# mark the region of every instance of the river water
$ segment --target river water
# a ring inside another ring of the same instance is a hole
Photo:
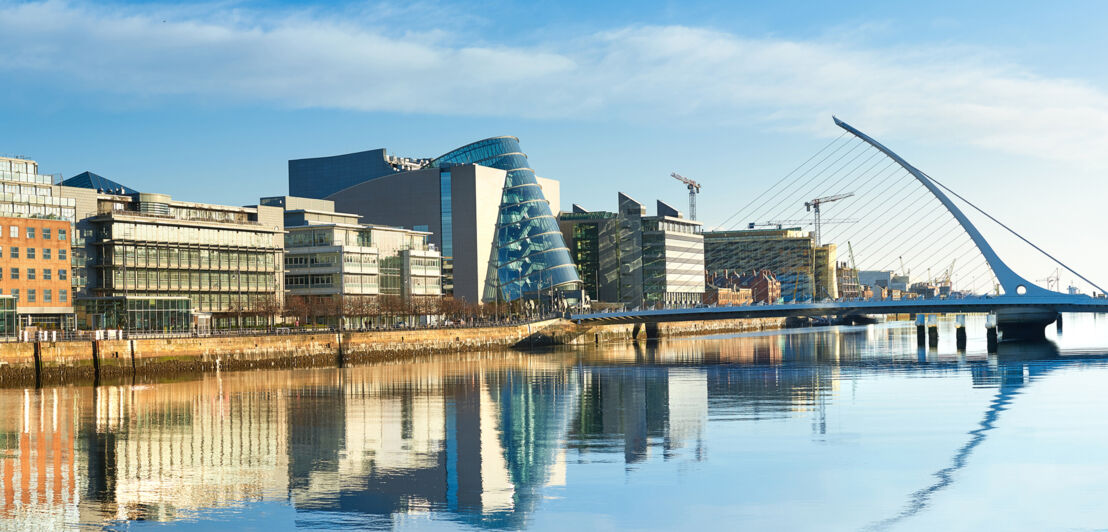
[[[564,348],[530,353],[457,354],[360,367],[215,373],[180,381],[107,386],[0,390],[0,529],[287,529],[411,529],[976,530],[1104,529],[1108,519],[1108,317],[1067,315],[1064,335],[1049,329],[1047,344],[1000,344],[1000,354],[986,355],[982,323],[971,321],[968,350],[957,352],[951,324],[944,324],[939,348],[920,350],[911,323],[670,339],[649,343]]]

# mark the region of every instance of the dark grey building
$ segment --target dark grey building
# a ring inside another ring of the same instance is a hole
[[[320,199],[357,184],[373,179],[419,168],[426,161],[388,156],[384,148],[334,156],[288,160],[289,186],[290,196]]]

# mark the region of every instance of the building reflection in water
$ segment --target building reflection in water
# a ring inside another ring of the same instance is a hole
[[[704,434],[709,420],[750,420],[810,416],[815,434],[826,431],[826,408],[841,384],[860,371],[953,371],[958,364],[932,357],[937,363],[919,364],[911,330],[861,327],[830,333],[768,334],[726,338],[678,339],[531,354],[508,353],[443,356],[354,368],[208,374],[197,380],[136,386],[69,387],[43,390],[0,390],[0,514],[5,526],[52,528],[126,520],[204,519],[206,510],[273,501],[291,506],[305,525],[333,522],[390,525],[408,516],[428,514],[470,525],[495,528],[520,528],[546,497],[556,496],[567,481],[567,452],[570,463],[621,460],[631,468],[648,461],[704,461],[709,457]],[[1024,362],[1006,363],[981,356],[971,369],[974,384],[1013,390],[1015,376],[1024,378]],[[1028,373],[1050,369],[1039,364]]]

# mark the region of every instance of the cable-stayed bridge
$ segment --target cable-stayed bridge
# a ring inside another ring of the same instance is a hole
[[[1001,333],[1007,336],[1041,336],[1045,326],[1055,321],[1060,312],[1108,313],[1106,291],[937,180],[924,173],[873,138],[836,117],[834,123],[843,130],[843,134],[723,222],[739,226],[764,220],[802,218],[810,204],[808,198],[835,197],[835,216],[853,222],[823,229],[822,243],[845,244],[872,270],[889,270],[898,265],[906,275],[911,270],[928,272],[945,270],[946,281],[958,288],[946,296],[896,300],[872,300],[820,297],[814,293],[785,303],[719,307],[572,314],[571,319],[579,323],[650,323],[744,318],[995,312]],[[1065,293],[1039,286],[1015,272],[998,254],[958,202],[979,218],[988,220],[1087,285],[1098,297],[1073,292]]]

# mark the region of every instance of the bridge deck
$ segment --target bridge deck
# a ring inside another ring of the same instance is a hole
[[[949,299],[932,299],[885,301],[861,301],[796,303],[766,305],[762,304],[739,306],[654,310],[578,314],[569,316],[571,320],[580,323],[637,323],[779,317],[798,317],[924,313],[982,313],[993,312],[1003,309],[1018,309],[1045,308],[1060,312],[1108,313],[1108,299],[1059,294],[1052,296],[1004,296]]]

